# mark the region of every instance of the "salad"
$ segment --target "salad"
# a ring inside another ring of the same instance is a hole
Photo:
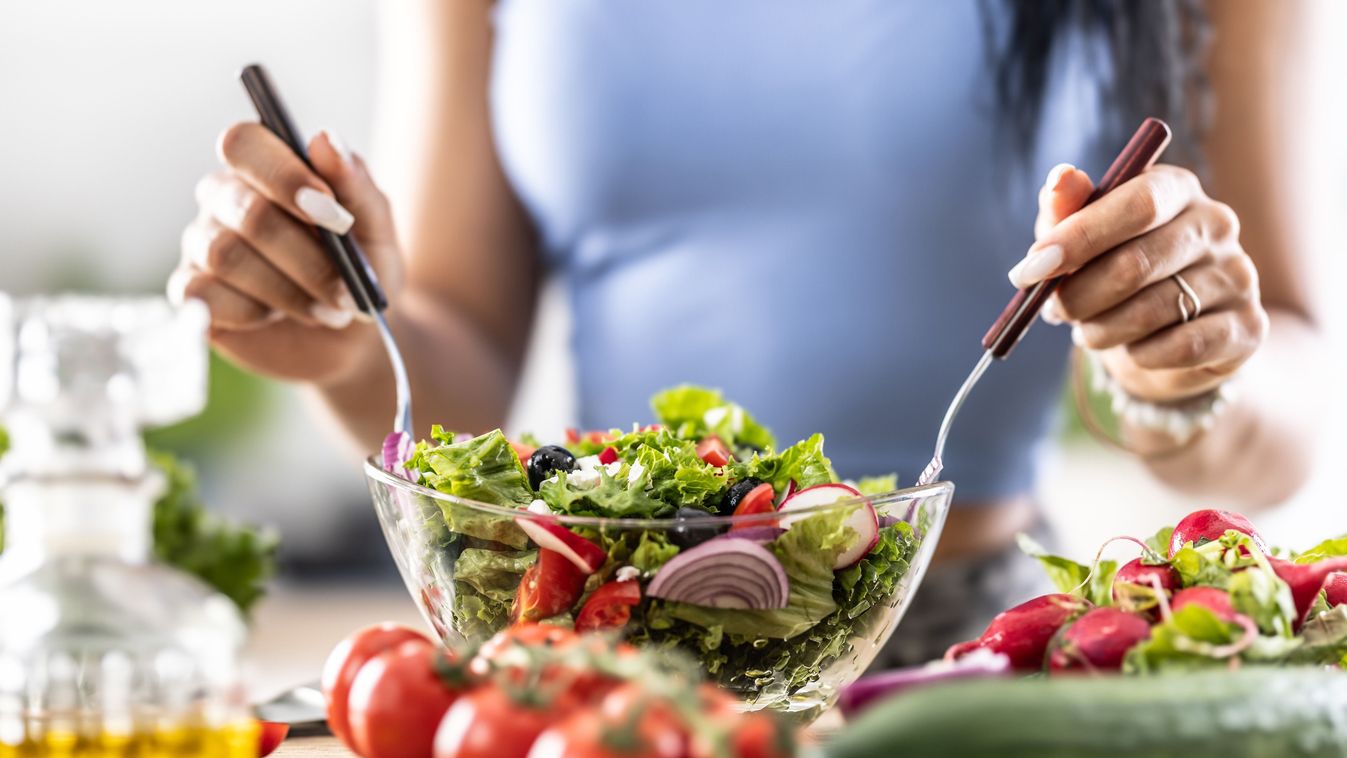
[[[431,439],[413,445],[393,439],[385,447],[384,468],[411,481],[466,500],[530,512],[515,518],[501,508],[485,509],[447,499],[423,498],[419,517],[432,537],[417,558],[425,606],[439,611],[439,633],[478,642],[512,623],[542,622],[582,631],[613,631],[641,648],[680,649],[694,656],[711,679],[759,705],[775,704],[819,683],[821,672],[845,656],[865,666],[854,646],[885,632],[924,529],[886,511],[884,494],[896,489],[896,475],[842,482],[824,453],[822,434],[780,448],[769,430],[715,390],[683,385],[656,394],[651,401],[656,423],[603,432],[568,432],[563,444],[542,444],[531,436],[511,441],[499,430],[473,437],[434,428]],[[590,517],[583,525],[566,524],[547,515]]]

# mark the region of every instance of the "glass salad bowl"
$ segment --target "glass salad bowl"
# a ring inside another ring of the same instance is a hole
[[[710,679],[735,692],[752,709],[771,708],[808,721],[833,704],[839,690],[860,676],[898,625],[932,558],[955,488],[948,482],[835,501],[785,512],[687,518],[606,518],[556,514],[477,502],[424,487],[389,473],[372,457],[364,469],[382,529],[405,584],[428,622],[448,644],[479,643],[521,616],[582,629],[611,628],[637,647],[677,648],[701,661]],[[826,549],[832,540],[855,538],[855,519],[875,524],[867,546]],[[567,561],[588,568],[578,573],[563,562],[561,580],[547,579],[547,561]],[[576,541],[602,547],[590,558],[570,544]],[[548,605],[568,592],[571,603]]]

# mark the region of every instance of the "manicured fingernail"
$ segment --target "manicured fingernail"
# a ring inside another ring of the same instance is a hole
[[[329,143],[345,164],[351,164],[352,155],[350,149],[342,139],[331,129],[323,129],[322,132]]]
[[[1052,297],[1047,300],[1040,313],[1043,320],[1050,325],[1057,326],[1063,324],[1064,320],[1058,310],[1056,303],[1056,298]]]
[[[335,295],[335,301],[338,308],[353,314],[358,311],[358,307],[351,294],[343,285],[342,289]]]
[[[1048,190],[1054,192],[1058,190],[1064,176],[1071,170],[1075,168],[1071,163],[1059,163],[1050,170],[1044,185]]]
[[[315,303],[310,308],[310,315],[321,324],[332,329],[339,330],[346,328],[351,322],[354,314],[348,310],[334,308],[321,303]]]
[[[1064,261],[1064,251],[1060,245],[1052,244],[1029,252],[1025,258],[1014,266],[1008,273],[1009,280],[1018,288],[1024,288],[1032,285],[1046,278],[1057,271]]]
[[[1071,330],[1071,337],[1074,344],[1079,347],[1084,348],[1086,347],[1085,339],[1082,327],[1078,325],[1074,325]]]
[[[296,193],[295,200],[297,207],[316,225],[340,235],[349,231],[354,222],[354,216],[330,196],[309,187],[303,187]]]
[[[166,284],[166,296],[169,302],[176,306],[182,306],[185,301],[185,290],[193,275],[191,271],[184,269],[177,269],[171,273]]]

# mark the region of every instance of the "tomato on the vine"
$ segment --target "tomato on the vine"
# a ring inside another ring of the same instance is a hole
[[[409,627],[391,623],[382,623],[360,629],[343,639],[329,654],[322,671],[321,686],[326,702],[328,724],[334,735],[344,742],[349,742],[348,703],[351,686],[361,667],[372,658],[405,642],[419,640],[429,644],[431,640],[420,632]]]
[[[430,755],[439,721],[460,693],[447,684],[440,670],[450,654],[436,645],[420,640],[406,642],[391,650],[384,651],[361,667],[351,686],[349,700],[350,746],[364,758],[406,758]]]
[[[528,702],[530,693],[512,693],[502,686],[485,685],[462,696],[448,709],[440,723],[434,739],[434,758],[526,758],[538,735],[575,709],[570,701]]]

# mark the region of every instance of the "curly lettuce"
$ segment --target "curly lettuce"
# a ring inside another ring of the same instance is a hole
[[[651,398],[651,407],[659,422],[680,437],[697,439],[714,434],[731,447],[747,447],[763,450],[775,447],[775,439],[767,429],[758,423],[740,406],[725,399],[719,391],[688,385],[683,385],[657,393]]]

